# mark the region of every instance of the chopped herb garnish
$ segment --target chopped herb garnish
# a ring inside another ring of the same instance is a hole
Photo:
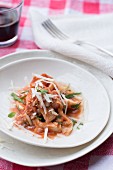
[[[37,92],[40,92],[40,90],[37,86],[36,88]]]
[[[19,98],[15,93],[11,93],[11,95],[15,101],[19,101],[20,103],[24,103],[23,99]]]
[[[23,99],[27,96],[25,95],[21,97],[19,98],[22,99]]]
[[[30,91],[28,90],[24,90],[26,91],[22,91],[21,94],[28,93]]]
[[[42,89],[39,91],[43,94],[47,93],[48,91],[49,90]]]
[[[41,122],[42,118],[41,117],[37,117],[37,120],[38,118]]]
[[[61,118],[61,115],[59,115],[56,117],[57,119]]]
[[[62,122],[58,122],[59,125],[62,125]]]
[[[17,106],[16,106],[19,111],[20,109],[19,105],[18,104]]]
[[[80,130],[80,126],[84,124],[82,122],[78,125],[77,129]]]
[[[8,114],[9,119],[10,118],[13,118],[14,117],[16,113],[14,112],[12,112]]]
[[[73,124],[73,127],[77,122],[77,121],[73,119],[71,119],[71,120]]]
[[[81,125],[83,125],[83,123],[78,124]]]
[[[37,92],[41,92],[41,94],[44,94],[48,92],[48,90],[42,89],[40,89],[36,88]]]
[[[76,93],[73,93],[65,95],[66,98],[69,99],[73,98],[75,95],[80,95],[82,93],[80,92]]]
[[[40,122],[45,122],[44,118],[42,117],[36,116],[38,120],[42,121]]]
[[[75,109],[76,111],[78,109],[81,103],[78,104],[72,105],[71,104],[71,108]]]

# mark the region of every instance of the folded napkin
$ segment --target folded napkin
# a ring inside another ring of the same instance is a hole
[[[51,50],[69,57],[71,57],[87,63],[101,70],[113,78],[113,58],[107,55],[104,55],[95,49],[91,48],[92,47],[86,48],[89,46],[81,46],[73,44],[71,41],[61,40],[57,39],[53,37],[44,29],[42,25],[41,25],[43,21],[47,19],[47,17],[42,15],[36,10],[31,9],[33,10],[30,11],[30,15],[32,23],[32,28],[35,42],[40,48],[45,49]],[[57,18],[59,17],[54,18],[54,16],[52,19],[53,23],[61,30],[71,37],[74,40],[81,40],[88,41],[105,48],[111,51],[113,51],[113,14],[105,14],[107,15],[93,16],[79,16],[65,17]]]

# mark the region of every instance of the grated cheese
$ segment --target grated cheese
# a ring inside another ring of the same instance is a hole
[[[32,98],[36,96],[36,93],[34,88],[31,88],[32,94]]]
[[[32,122],[29,116],[30,115],[25,114],[26,116],[26,118],[30,125],[32,125]]]
[[[50,109],[49,112],[53,113],[52,114],[57,116],[58,115],[57,112],[54,111],[54,109]]]
[[[38,80],[41,81],[48,83],[53,84],[53,85],[59,96],[63,104],[66,105],[64,101],[61,96],[60,92],[55,84],[52,82],[44,80]]]
[[[47,112],[45,104],[44,104],[42,96],[40,92],[36,92],[38,91],[36,89],[39,84],[39,82],[43,81],[44,82],[48,83],[53,84],[54,87],[58,94],[57,96],[61,97],[60,98],[60,99],[65,106],[66,104],[66,111],[67,109],[67,105],[62,98],[61,94],[60,93],[60,92],[57,87],[54,83],[49,80],[53,80],[52,81],[55,79],[46,78],[42,76],[34,75],[36,76],[40,78],[41,78],[41,80],[37,80],[36,84],[35,82],[36,86],[35,84],[35,90],[34,88],[30,89],[32,90],[32,98],[36,96],[40,102],[40,103],[44,110],[44,113],[47,114]],[[48,94],[44,94],[44,96],[45,100],[49,103],[53,101],[52,100],[51,98],[55,97],[57,95]]]
[[[63,98],[64,98],[66,103],[64,104],[66,104],[65,111],[65,115],[67,112],[68,104],[68,100],[65,96],[64,94],[61,94]]]
[[[36,91],[36,89],[31,88],[32,92],[32,98],[36,96],[38,99],[40,103],[42,108],[44,109],[44,113],[47,114],[46,106],[45,105],[42,98],[41,93]]]
[[[21,110],[23,110],[25,108],[19,104],[16,106]]]
[[[52,83],[56,90],[63,104],[66,105],[64,101],[61,96],[60,92],[55,84],[52,82]]]
[[[37,113],[35,112],[31,115],[35,116]]]
[[[48,132],[48,128],[46,126],[44,133],[44,143],[46,143],[48,138],[47,139]]]
[[[39,86],[42,87],[43,87],[43,85],[41,81],[42,80],[39,80],[35,82],[35,88]]]
[[[50,94],[44,94],[44,97],[47,102],[50,103],[52,102],[52,100],[49,95]]]
[[[11,84],[10,82],[12,89],[14,88],[14,84],[13,80],[11,80]]]
[[[11,80],[10,85],[10,87],[8,89],[12,91],[19,89],[21,87],[15,87],[14,84],[13,80]]]
[[[36,96],[40,102],[41,105],[44,110],[44,113],[47,114],[47,112],[45,104],[44,104],[42,96],[40,92],[35,92],[36,94]]]

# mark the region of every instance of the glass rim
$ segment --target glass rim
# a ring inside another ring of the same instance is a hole
[[[0,13],[8,12],[13,10],[16,9],[22,5],[23,5],[24,1],[25,0],[21,0],[19,4],[16,6],[2,11],[0,11]]]

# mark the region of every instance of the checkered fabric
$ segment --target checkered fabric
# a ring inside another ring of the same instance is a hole
[[[15,44],[13,46],[1,49],[0,50],[0,57],[10,53],[15,52],[22,50],[29,49],[29,50],[33,49],[37,49],[37,47],[34,42],[33,39],[31,28],[31,24],[29,18],[29,10],[34,7],[39,9],[43,14],[51,14],[49,15],[58,14],[63,14],[84,13],[97,14],[113,12],[113,0],[25,0],[21,19],[20,23],[19,34],[19,38]],[[0,159],[0,170],[107,170],[113,170],[113,135],[111,135],[107,141],[103,143],[103,144],[93,151],[79,159],[58,166],[43,168],[36,168],[20,166],[10,162]],[[16,0],[11,0],[14,1]]]
[[[31,24],[29,18],[29,12],[30,8],[38,8],[38,10],[44,14],[51,14],[49,15],[58,14],[64,14],[83,13],[88,13],[97,14],[104,13],[113,12],[113,0],[25,0],[23,10],[21,19],[20,23],[19,32],[19,38],[17,42],[12,46],[4,49],[0,49],[0,56],[1,56],[14,52],[27,49],[37,49],[37,47],[34,42],[33,39],[31,28]],[[14,2],[15,2],[15,0],[11,0]]]

